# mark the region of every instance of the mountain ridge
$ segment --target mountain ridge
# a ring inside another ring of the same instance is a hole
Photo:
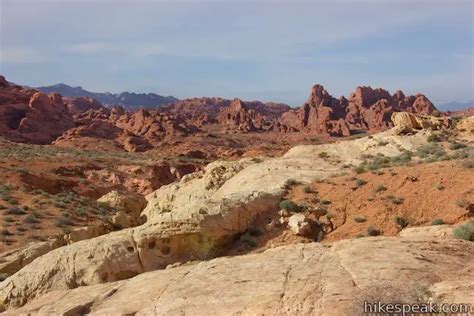
[[[178,101],[178,99],[172,96],[164,96],[154,93],[140,93],[124,91],[120,93],[100,92],[92,92],[85,89],[80,86],[73,87],[63,83],[59,83],[54,85],[48,86],[36,87],[34,88],[46,94],[58,93],[66,97],[91,97],[106,106],[112,106],[119,105],[128,110],[133,110],[141,108],[154,108],[166,104]]]

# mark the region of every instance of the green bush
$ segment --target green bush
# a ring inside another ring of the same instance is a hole
[[[353,218],[354,221],[358,223],[361,223],[366,222],[366,218],[364,217],[357,216]]]
[[[386,191],[387,189],[383,184],[379,184],[375,189],[375,192],[379,193],[378,192]]]
[[[404,199],[400,197],[392,196],[394,195],[390,195],[386,197],[388,198],[387,199],[394,204],[398,205],[402,204]]]
[[[303,188],[304,193],[312,193],[313,192],[311,188],[312,187],[306,186]]]
[[[353,169],[355,173],[356,172],[357,174],[361,174],[365,172],[366,172],[366,170],[364,166],[362,165],[360,165],[358,166]]]
[[[461,143],[455,142],[454,142],[450,144],[449,148],[452,150],[456,150],[460,149],[465,148],[468,146],[466,145]]]
[[[300,206],[294,202],[290,200],[282,200],[279,204],[280,209],[285,209],[285,210],[297,212],[301,210],[301,206]]]
[[[462,239],[470,241],[474,241],[474,221],[471,221],[471,222],[461,225],[455,229],[454,229],[453,233],[454,237],[459,238],[457,239]]]
[[[25,215],[26,213],[23,209],[19,207],[13,206],[4,211],[4,215]]]
[[[379,236],[381,232],[377,229],[371,226],[367,228],[367,235],[370,236]]]
[[[409,223],[408,224],[408,220],[402,217],[397,216],[394,220],[396,224],[402,228],[403,228],[407,227]]]
[[[357,187],[361,187],[366,184],[368,184],[366,183],[368,182],[363,179],[357,179],[356,178],[355,183]]]
[[[473,169],[474,167],[474,160],[465,160],[462,162],[462,166],[469,169]]]
[[[41,222],[35,217],[31,215],[29,215],[24,218],[24,222],[30,224],[36,224]]]
[[[324,199],[323,199],[319,202],[323,205],[327,205],[331,204],[331,201]]]
[[[436,225],[443,225],[446,223],[441,219],[436,219],[432,221],[431,225],[435,226]]]
[[[318,155],[319,158],[324,158],[322,159],[327,158],[329,157],[329,156],[327,152],[320,152]]]

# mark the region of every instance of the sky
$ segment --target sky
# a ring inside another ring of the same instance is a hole
[[[298,107],[307,99],[311,85],[321,83],[333,96],[348,95],[359,85],[382,87],[392,92],[400,88],[407,94],[424,93],[436,104],[457,101],[474,100],[473,66],[474,62],[474,0],[381,0],[283,1],[210,1],[32,0],[1,0],[1,73],[11,82],[32,86],[52,85],[61,82],[96,92],[150,92],[182,98],[200,96],[239,97],[246,100],[279,101]]]

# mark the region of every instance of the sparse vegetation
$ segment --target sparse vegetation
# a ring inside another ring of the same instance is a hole
[[[455,238],[462,239],[470,241],[474,241],[474,221],[473,221],[461,225],[452,231]]]
[[[402,204],[404,199],[403,198],[391,195],[388,195],[387,198],[390,202],[396,205],[398,205]]]
[[[320,152],[318,155],[319,158],[323,158],[324,159],[329,157],[329,154],[326,152]]]
[[[322,199],[321,201],[320,199],[320,203],[323,205],[327,205],[331,204],[331,201],[330,201],[326,199]]]
[[[41,222],[35,217],[31,215],[29,215],[24,218],[24,222],[28,224],[37,224]]]
[[[375,191],[377,193],[382,192],[387,190],[387,188],[382,184],[380,184],[376,186]]]
[[[354,221],[358,223],[361,223],[366,222],[366,218],[361,216],[357,216],[353,218]]]
[[[379,236],[381,234],[380,230],[377,229],[371,226],[367,228],[367,235],[370,236]]]
[[[310,194],[308,193],[313,193],[313,190],[310,188],[312,187],[306,186],[305,185],[303,189],[304,193]]]
[[[366,183],[367,185],[367,181],[366,181],[363,179],[357,179],[356,178],[355,183],[357,187],[361,187],[365,185]]]
[[[436,219],[432,221],[431,225],[435,226],[438,225],[443,225],[446,223],[441,219]]]
[[[397,215],[394,219],[395,223],[400,227],[403,228],[407,227],[409,223],[408,220],[402,217],[398,216]]]
[[[280,209],[284,209],[290,211],[297,212],[301,210],[302,208],[301,206],[290,200],[282,200],[279,204]]]
[[[470,159],[466,160],[465,159],[462,163],[462,166],[469,169],[473,169],[474,167],[474,160]]]
[[[15,206],[9,208],[4,211],[4,215],[24,215],[27,213],[22,208]]]

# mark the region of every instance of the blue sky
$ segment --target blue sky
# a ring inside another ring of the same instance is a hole
[[[474,0],[422,1],[404,0],[262,1],[173,1],[1,0],[1,73],[11,81],[32,86],[48,85],[63,82],[73,86],[80,85],[88,90],[118,92],[124,91],[151,92],[179,97],[207,96],[238,97],[248,100],[279,101],[299,106],[306,100],[311,84],[320,83],[334,96],[347,95],[359,84],[385,88],[392,92],[400,88],[406,93],[423,92],[436,104],[452,101],[473,100]]]

